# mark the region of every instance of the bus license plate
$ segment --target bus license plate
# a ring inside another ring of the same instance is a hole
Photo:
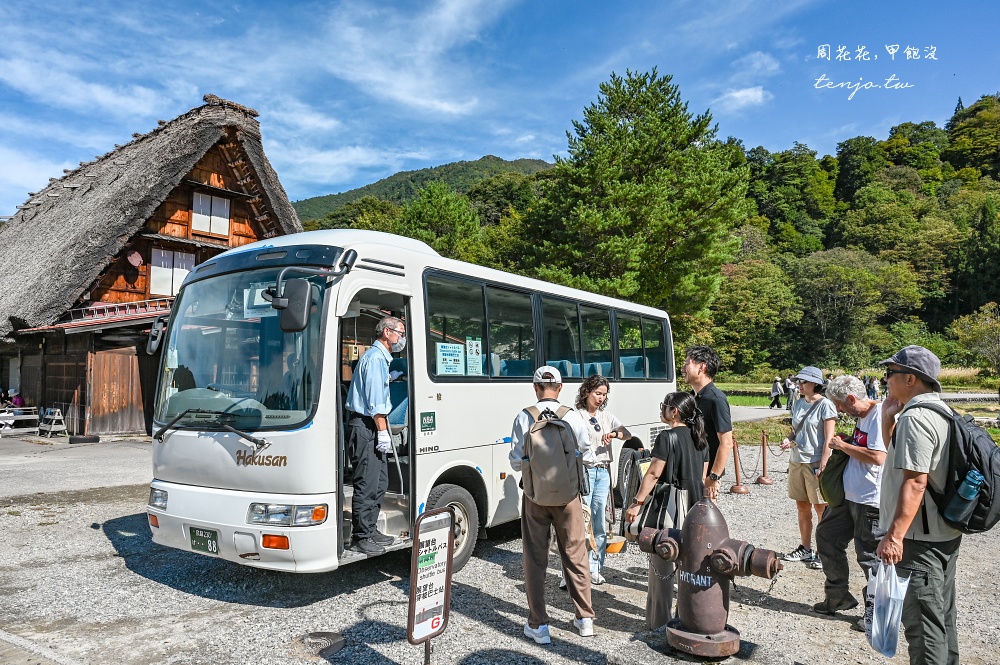
[[[215,555],[219,555],[218,538],[218,531],[192,527],[190,527],[190,541],[192,550]]]

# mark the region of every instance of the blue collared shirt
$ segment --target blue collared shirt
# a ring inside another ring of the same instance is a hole
[[[348,410],[365,416],[386,415],[391,411],[389,385],[389,364],[392,358],[389,351],[382,345],[381,341],[376,341],[372,347],[363,355],[355,369],[348,393],[346,405]]]

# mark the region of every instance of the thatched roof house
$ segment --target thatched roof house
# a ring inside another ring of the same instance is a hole
[[[41,406],[80,398],[100,391],[100,378],[86,378],[95,355],[107,350],[122,351],[122,343],[141,356],[138,332],[159,313],[168,309],[180,280],[192,266],[230,248],[272,236],[302,231],[301,224],[263,150],[256,110],[207,94],[204,104],[122,145],[60,176],[29,198],[0,229],[0,272],[5,278],[0,295],[0,383],[4,388],[20,387],[27,400]],[[115,328],[114,342],[101,340],[102,331]],[[143,376],[142,383],[156,380]]]
[[[0,290],[0,338],[10,342],[12,331],[52,324],[75,304],[179,184],[214,145],[232,136],[238,142],[257,177],[274,226],[280,234],[302,231],[301,224],[263,150],[256,110],[209,95],[205,104],[145,134],[137,134],[133,140],[54,179],[41,192],[33,193],[12,218],[0,228],[0,275],[4,275],[4,289]]]

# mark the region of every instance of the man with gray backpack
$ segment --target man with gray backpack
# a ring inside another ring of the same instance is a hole
[[[523,492],[521,515],[525,588],[528,606],[528,620],[522,632],[539,644],[550,644],[549,621],[545,600],[545,580],[549,557],[550,529],[554,528],[569,593],[575,607],[574,626],[583,637],[594,636],[590,570],[586,547],[581,495],[586,476],[583,467],[583,453],[589,446],[589,437],[584,423],[576,410],[561,404],[558,399],[562,386],[561,373],[555,368],[547,365],[538,368],[533,375],[533,385],[537,400],[535,404],[522,410],[514,420],[512,431],[512,448],[509,457],[512,468],[521,472]]]

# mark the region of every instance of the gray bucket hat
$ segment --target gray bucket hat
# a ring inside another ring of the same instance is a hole
[[[880,362],[879,365],[897,364],[909,372],[933,385],[935,392],[941,392],[942,387],[938,379],[941,367],[940,359],[932,352],[924,347],[917,345],[911,345],[900,350],[891,357]]]
[[[814,366],[806,366],[793,378],[814,383],[820,386],[824,385],[825,381],[821,370]]]

